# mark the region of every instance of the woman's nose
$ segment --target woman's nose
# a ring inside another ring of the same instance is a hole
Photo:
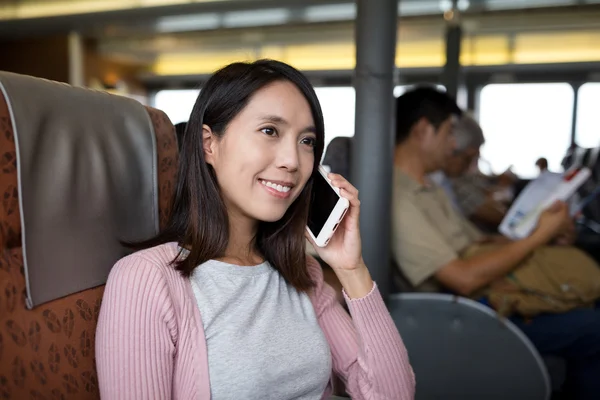
[[[284,168],[293,171],[297,170],[299,165],[299,151],[297,143],[291,141],[282,141],[280,146],[278,147],[276,160],[278,168]]]

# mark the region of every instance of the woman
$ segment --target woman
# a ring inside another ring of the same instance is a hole
[[[305,255],[305,231],[312,180],[323,151],[324,135],[323,117],[315,92],[302,74],[284,63],[263,60],[252,63],[233,63],[214,74],[204,86],[195,105],[183,139],[179,173],[172,216],[168,227],[141,250],[119,261],[112,270],[107,283],[97,331],[96,348],[100,392],[103,399],[321,399],[330,396],[332,371],[342,378],[352,399],[410,399],[414,393],[414,379],[404,346],[361,257],[358,191],[339,175],[331,175],[332,182],[350,202],[350,210],[328,246],[317,252],[334,270],[343,287],[353,319],[339,305],[331,288],[325,285],[318,262]]]

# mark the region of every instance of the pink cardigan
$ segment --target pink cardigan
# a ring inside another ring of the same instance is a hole
[[[100,392],[102,400],[123,399],[210,399],[210,386],[206,344],[201,317],[189,280],[184,278],[168,264],[177,254],[177,243],[169,243],[154,248],[135,253],[119,261],[111,271],[105,290],[96,336],[96,355]],[[352,320],[336,300],[334,291],[324,283],[321,269],[317,261],[310,257],[307,266],[317,285],[310,295],[320,325],[330,345],[334,372],[345,382],[347,391],[353,400],[370,399],[401,400],[414,398],[415,382],[405,347],[376,287],[364,298],[351,300],[347,298]],[[328,398],[332,390],[330,382],[323,397]]]

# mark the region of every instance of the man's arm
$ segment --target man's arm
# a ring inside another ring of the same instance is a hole
[[[452,187],[456,195],[457,200],[465,216],[472,220],[490,227],[497,227],[502,221],[507,210],[505,206],[493,199],[493,197],[482,185],[477,183],[476,177],[472,176],[464,176],[461,178],[454,178]]]
[[[577,238],[577,231],[575,225],[574,219],[567,220],[552,244],[562,246],[568,246],[573,244]]]
[[[513,240],[505,236],[498,234],[495,234],[486,236],[482,239],[477,241],[476,243],[481,244],[490,244],[503,245],[508,244],[513,242]]]
[[[564,226],[564,221],[569,218],[567,206],[563,203],[557,203],[542,214],[539,221],[538,226],[531,236],[521,240],[511,242],[486,253],[480,254],[467,259],[455,259],[445,265],[436,272],[434,276],[441,284],[462,295],[467,296],[479,289],[486,286],[497,279],[505,276],[515,268],[535,249],[550,242]]]
[[[435,277],[441,284],[454,291],[464,296],[468,296],[475,291],[487,285],[497,279],[507,275],[510,272],[534,250],[541,245],[545,244],[543,239],[538,235],[533,235],[527,238],[507,244],[485,253],[466,259],[456,259],[447,264],[435,273]]]
[[[468,217],[475,221],[483,223],[487,225],[495,227],[499,226],[503,219],[506,213],[506,207],[496,201],[489,198],[484,202]]]

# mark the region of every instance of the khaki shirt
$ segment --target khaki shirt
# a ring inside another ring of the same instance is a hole
[[[483,238],[483,234],[455,210],[443,189],[432,183],[423,185],[396,168],[394,176],[392,221],[392,250],[394,258],[404,275],[417,290],[426,291],[437,291],[441,287],[431,278],[439,269],[459,257],[461,252],[475,242]]]

